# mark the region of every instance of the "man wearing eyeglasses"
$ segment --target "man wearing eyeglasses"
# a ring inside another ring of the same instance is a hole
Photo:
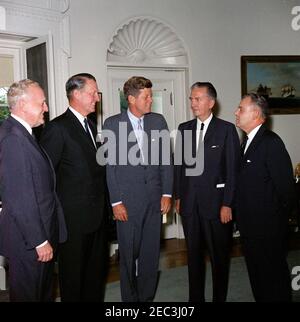
[[[105,276],[107,261],[107,250],[105,221],[107,209],[106,196],[105,169],[96,163],[96,150],[99,144],[96,140],[96,126],[86,117],[95,111],[96,105],[100,99],[96,79],[90,74],[82,73],[71,77],[66,84],[66,92],[69,102],[69,107],[65,113],[48,123],[42,134],[41,143],[51,158],[57,174],[57,192],[63,206],[68,232],[68,239],[60,249],[58,261],[59,265],[59,277],[61,296],[61,301],[103,301],[104,296]]]

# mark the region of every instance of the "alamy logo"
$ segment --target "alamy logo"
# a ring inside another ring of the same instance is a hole
[[[167,130],[151,130],[148,134],[141,129],[139,134],[132,131],[129,133],[126,122],[120,122],[117,136],[112,130],[104,129],[101,133],[101,140],[103,143],[98,150],[96,155],[98,164],[103,166],[108,165],[112,166],[119,165],[130,165],[134,166],[139,165],[144,165],[167,166],[171,164],[178,165],[185,165],[185,172],[187,176],[200,176],[204,170],[204,146],[203,141],[198,141],[197,150],[193,143],[193,134],[191,130],[184,130],[182,134],[180,131],[175,130],[171,132]],[[174,155],[172,155],[171,146],[171,141],[176,141],[176,146]]]
[[[291,25],[293,30],[296,31],[300,30],[300,6],[297,6],[293,7],[291,12],[293,16],[294,14],[295,16],[292,20]]]
[[[295,291],[299,291],[300,289],[300,266],[295,266],[294,268],[293,266],[292,273],[293,277],[294,275],[296,276],[292,278],[292,283],[291,285],[293,290]]]

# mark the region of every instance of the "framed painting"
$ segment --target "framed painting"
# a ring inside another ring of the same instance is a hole
[[[241,56],[241,75],[242,95],[249,93],[255,93],[264,96],[267,100],[269,104],[269,110],[270,114],[296,114],[300,113],[300,56]]]

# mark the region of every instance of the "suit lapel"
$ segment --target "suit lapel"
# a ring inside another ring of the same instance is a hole
[[[134,133],[134,131],[134,130],[128,115],[127,112],[123,112],[121,115],[121,122],[126,122],[127,124],[127,141],[129,137],[130,132],[131,133]],[[130,142],[128,140],[128,150],[129,152],[130,148],[137,144],[137,139],[135,135],[136,134],[134,134],[135,140],[136,141]],[[145,118],[144,120],[144,128],[145,126]]]
[[[27,130],[23,125],[10,116],[8,120],[8,121],[12,123],[12,126],[17,127],[19,131],[20,131],[33,147],[37,154],[47,162],[50,167],[52,173],[52,177],[54,181],[54,187],[55,185],[56,177],[54,168],[53,167],[52,163],[48,155],[44,149],[39,145],[35,139]]]
[[[209,146],[209,143],[216,132],[215,127],[216,129],[216,118],[214,115],[212,119],[210,122],[204,138],[204,143],[206,148],[207,146],[208,144]]]
[[[242,158],[243,161],[247,159],[252,152],[256,150],[256,149],[260,143],[263,137],[264,133],[266,130],[265,126],[263,125],[262,125],[256,134],[253,139]]]
[[[12,117],[10,116],[8,119],[9,122],[12,123],[13,126],[18,128],[18,129],[24,136],[34,147],[39,153],[40,154],[43,156],[43,154],[39,145],[32,135],[30,134],[24,126]]]
[[[96,148],[95,147],[91,139],[89,139],[82,125],[75,115],[68,109],[66,112],[66,116],[69,120],[70,121],[69,123],[72,128],[73,126],[74,133],[78,134],[81,141],[85,143],[84,144],[95,151]],[[95,136],[94,139],[95,141]]]

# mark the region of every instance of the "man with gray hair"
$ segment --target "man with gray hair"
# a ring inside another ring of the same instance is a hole
[[[8,92],[8,102],[11,114],[5,122],[0,126],[0,177],[2,201],[2,212],[0,216],[0,254],[7,257],[9,265],[9,288],[11,301],[52,301],[52,283],[54,264],[53,259],[58,242],[64,242],[66,238],[66,229],[62,209],[55,192],[55,174],[50,159],[37,143],[32,134],[32,128],[42,125],[44,121],[44,113],[48,111],[44,93],[38,83],[28,79],[12,84]]]
[[[239,155],[239,138],[234,124],[213,116],[213,109],[217,101],[217,91],[211,82],[196,82],[191,86],[190,98],[191,108],[195,118],[179,125],[178,130],[182,138],[182,152],[184,156],[190,149],[194,157],[202,165],[200,173],[188,172],[196,168],[185,160],[179,165],[175,165],[175,188],[176,210],[181,216],[185,236],[187,244],[189,284],[189,302],[205,302],[205,250],[208,250],[212,266],[213,302],[222,302],[226,301],[228,286],[231,242],[232,238],[232,209],[234,202],[236,178]],[[177,157],[178,144],[177,140],[175,153]]]
[[[294,190],[293,171],[291,161],[283,142],[279,136],[266,128],[265,123],[267,115],[267,101],[261,96],[254,94],[249,94],[243,97],[235,113],[236,117],[236,125],[246,133],[246,139],[241,147],[241,163],[238,177],[236,203],[237,221],[241,236],[242,243],[251,285],[256,302],[291,301],[290,273],[286,259],[286,241],[289,215],[292,208],[295,194]]]

